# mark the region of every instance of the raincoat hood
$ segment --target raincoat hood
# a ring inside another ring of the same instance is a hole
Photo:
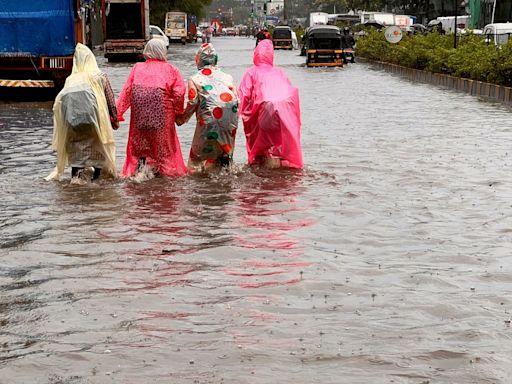
[[[146,59],[154,59],[162,61],[167,61],[167,48],[165,44],[161,40],[155,39],[150,39],[147,43],[144,49],[143,54]]]
[[[199,70],[206,66],[213,66],[217,65],[218,57],[211,43],[206,43],[201,45],[196,54],[195,60],[196,60],[197,67]]]
[[[80,43],[78,43],[75,49],[74,55],[73,62],[72,74],[84,73],[88,73],[92,75],[95,75],[100,73],[95,57],[91,50],[86,46]]]
[[[254,65],[258,66],[264,64],[268,65],[273,66],[274,58],[274,50],[272,40],[266,39],[259,42],[254,51],[253,60]]]

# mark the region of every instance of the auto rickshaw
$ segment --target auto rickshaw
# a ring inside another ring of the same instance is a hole
[[[343,66],[343,58],[342,37],[340,29],[338,27],[329,25],[317,25],[308,28],[304,36],[303,52],[306,56],[306,66],[310,67],[329,66]]]
[[[274,28],[272,38],[274,49],[289,49],[289,50],[293,49],[292,38],[292,29],[288,26],[278,26]]]

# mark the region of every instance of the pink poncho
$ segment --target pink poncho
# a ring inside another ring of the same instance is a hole
[[[249,165],[255,163],[260,157],[281,159],[281,166],[296,168],[303,168],[302,154],[300,140],[300,106],[298,89],[292,86],[286,74],[281,70],[273,66],[274,50],[271,40],[262,40],[255,49],[253,58],[254,66],[247,70],[242,80],[239,88],[240,102],[240,113],[244,126]]]
[[[183,158],[178,137],[176,132],[175,117],[183,112],[183,104],[186,87],[183,79],[178,69],[165,61],[153,58],[149,58],[146,62],[135,64],[124,86],[117,103],[118,117],[122,122],[122,116],[127,109],[131,108],[129,136],[126,153],[126,160],[121,175],[125,177],[132,176],[137,172],[137,166],[139,158],[145,158],[147,164],[163,175],[172,176],[185,175],[187,171]]]

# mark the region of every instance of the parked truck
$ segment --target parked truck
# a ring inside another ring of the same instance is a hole
[[[172,41],[176,42],[177,41],[186,44],[188,40],[190,43],[189,25],[189,21],[186,13],[179,11],[172,11],[166,13],[165,27],[165,32],[171,43]]]
[[[309,26],[322,25],[327,25],[328,23],[329,18],[329,14],[322,12],[311,12],[309,16]]]
[[[27,90],[39,89],[43,88],[50,93],[55,94],[62,88],[66,78],[71,72],[73,61],[73,54],[77,42],[83,42],[84,30],[82,20],[79,16],[79,0],[14,1],[10,0],[0,0],[0,96],[7,96]],[[34,96],[34,92],[30,91],[24,94]]]
[[[149,0],[102,0],[103,33],[105,37],[104,46],[104,55],[109,61],[118,60],[140,60],[146,43],[150,37],[149,8]]]

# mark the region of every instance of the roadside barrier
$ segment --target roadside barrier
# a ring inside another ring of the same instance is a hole
[[[399,65],[375,61],[363,60],[379,68],[405,77],[413,81],[431,84],[456,90],[462,92],[468,93],[475,96],[486,98],[498,101],[512,107],[512,88],[500,85],[493,84],[470,79],[457,77],[453,76],[405,67]]]

